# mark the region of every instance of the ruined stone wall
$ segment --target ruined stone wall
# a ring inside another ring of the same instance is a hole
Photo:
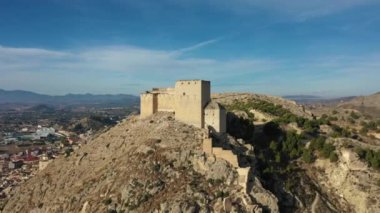
[[[219,158],[223,159],[227,161],[235,167],[239,167],[238,163],[238,159],[236,155],[230,150],[223,150],[223,149],[219,147],[214,147],[216,148],[212,148],[212,151],[214,155],[218,158]]]
[[[239,174],[238,181],[238,185],[242,186],[245,191],[246,191],[248,182],[249,175],[250,169],[250,167],[243,168],[239,167],[238,169],[237,167],[238,176]]]
[[[155,113],[157,108],[157,103],[155,95],[151,93],[147,93],[145,94],[141,94],[140,99],[140,116],[141,118],[145,118]]]
[[[233,167],[235,167],[238,174],[238,178],[236,184],[240,185],[244,189],[245,193],[247,189],[247,185],[249,181],[249,173],[251,168],[250,167],[246,167],[244,168],[239,166],[238,157],[238,156],[233,153],[232,150],[224,150],[223,148],[219,147],[213,147],[212,144],[212,138],[208,137],[207,137],[203,139],[203,143],[202,147],[204,152],[209,155],[213,155],[217,158],[223,159],[230,163]]]
[[[219,135],[217,134],[222,134],[226,132],[226,112],[224,108],[211,108],[213,109],[206,108],[205,111],[205,127],[210,126],[214,134]]]
[[[176,96],[175,103],[175,116],[176,120],[202,128],[204,127],[204,108],[210,100],[210,81],[192,80],[189,81],[177,81],[175,87],[175,92]]]
[[[205,138],[207,139],[203,139],[203,147],[202,147],[204,152],[210,155],[213,153],[212,142],[212,138]]]

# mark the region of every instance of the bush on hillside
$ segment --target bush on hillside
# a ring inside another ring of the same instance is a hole
[[[315,158],[314,159],[313,151],[310,149],[305,149],[302,155],[302,160],[307,163],[311,163],[314,162]]]

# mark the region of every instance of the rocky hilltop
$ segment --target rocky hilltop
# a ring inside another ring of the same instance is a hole
[[[203,150],[206,131],[174,120],[174,114],[161,112],[144,119],[132,116],[107,131],[96,136],[86,144],[69,156],[58,158],[42,171],[14,191],[13,195],[2,212],[194,212],[380,212],[380,148],[375,141],[379,139],[367,137],[365,132],[357,132],[353,127],[361,121],[356,111],[327,111],[325,115],[320,115],[315,111],[309,112],[295,102],[276,97],[244,93],[213,94],[213,99],[224,105],[228,111],[227,116],[227,136],[222,140],[216,140],[213,144],[219,151],[224,150],[232,151],[238,158],[238,167],[212,154],[206,154]],[[247,184],[242,185],[239,177],[239,167],[251,168]],[[380,130],[380,122],[369,125],[371,121],[365,120],[372,131]],[[355,123],[347,121],[350,117]],[[346,122],[342,122],[343,114]]]
[[[104,133],[96,137],[70,156],[58,158],[44,170],[13,192],[13,196],[6,205],[2,212],[130,212],[219,212],[228,211],[261,212],[263,208],[274,212],[278,212],[277,200],[273,194],[263,188],[258,179],[254,179],[253,185],[247,193],[237,183],[237,171],[227,161],[210,156],[205,155],[201,148],[204,131],[200,129],[175,121],[171,113],[158,113],[146,119],[141,120],[133,116]],[[248,195],[255,192],[255,198]],[[239,145],[235,140],[235,147]]]

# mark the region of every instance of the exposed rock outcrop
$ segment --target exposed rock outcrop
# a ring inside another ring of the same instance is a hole
[[[315,169],[310,171],[310,176],[314,177],[322,188],[332,196],[335,194],[336,202],[345,207],[345,209],[341,209],[341,211],[370,212],[380,212],[380,187],[377,182],[380,180],[380,175],[377,171],[372,171],[364,162],[360,161],[356,153],[348,149],[340,147],[338,154],[340,160],[336,163],[332,163],[327,160],[319,159],[314,163]]]

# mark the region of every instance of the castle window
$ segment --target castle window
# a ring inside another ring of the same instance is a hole
[[[186,94],[184,91],[183,95],[185,96]]]

